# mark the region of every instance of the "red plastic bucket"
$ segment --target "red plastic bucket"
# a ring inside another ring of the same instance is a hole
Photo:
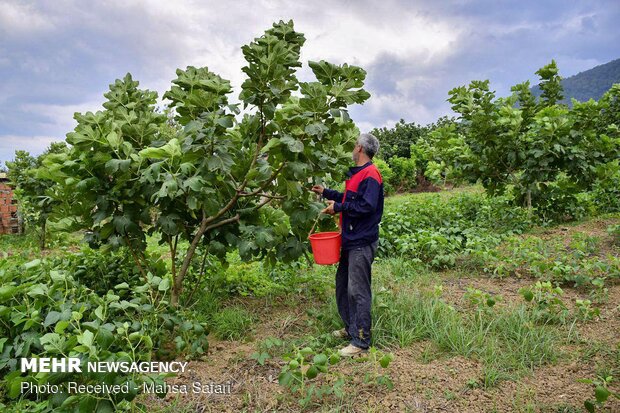
[[[309,238],[315,262],[320,265],[331,265],[339,262],[341,245],[341,236],[340,232],[322,232],[320,233],[315,233],[310,235]]]

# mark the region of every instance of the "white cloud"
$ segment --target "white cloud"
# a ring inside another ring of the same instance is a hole
[[[377,23],[373,19],[363,20],[351,15],[340,12],[332,12],[316,27],[309,28],[308,32],[310,35],[304,53],[311,60],[326,58],[358,64],[363,66],[372,62],[381,54],[389,53],[400,58],[408,58],[420,64],[426,64],[450,52],[450,45],[459,37],[459,30],[445,22],[438,19],[431,19],[403,10],[389,25]]]
[[[34,155],[42,153],[53,142],[63,141],[65,139],[51,136],[30,136],[0,135],[0,161],[12,160],[14,157],[14,152],[17,150],[25,150]]]
[[[46,124],[47,128],[50,132],[61,131],[60,136],[55,140],[64,140],[65,134],[73,130],[77,124],[73,117],[76,112],[84,113],[90,111],[94,112],[98,110],[102,110],[103,97],[100,99],[95,99],[86,101],[79,104],[66,105],[48,104],[36,104],[38,103],[20,105],[22,110],[45,117],[47,120]]]
[[[39,12],[32,5],[21,2],[0,1],[0,32],[5,31],[13,34],[18,33],[21,35],[50,30],[54,27],[53,23],[45,16]]]

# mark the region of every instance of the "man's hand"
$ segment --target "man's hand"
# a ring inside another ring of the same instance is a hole
[[[322,195],[324,190],[324,187],[320,185],[314,185],[311,190],[317,194]]]
[[[327,206],[326,208],[322,210],[322,213],[333,215],[337,212],[334,211],[334,205],[335,201],[329,200],[325,202],[327,202]]]

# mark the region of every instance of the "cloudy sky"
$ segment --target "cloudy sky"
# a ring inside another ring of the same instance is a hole
[[[527,80],[535,81],[534,71],[555,58],[565,78],[620,57],[620,0],[549,1],[453,0],[384,0],[280,1],[118,0],[96,1],[47,0],[38,1],[0,0],[0,161],[12,159],[15,149],[24,149],[38,155],[50,142],[61,140],[75,125],[72,113],[99,109],[109,83],[129,72],[146,88],[158,91],[160,95],[168,89],[177,69],[189,65],[204,66],[232,81],[237,90],[243,80],[241,46],[259,35],[275,21],[294,19],[296,30],[303,32],[307,39],[302,54],[302,61],[325,59],[334,62],[361,65],[368,73],[366,89],[373,95],[367,103],[350,111],[362,132],[376,127],[392,125],[401,118],[425,124],[452,113],[446,101],[450,89],[476,79],[489,79],[499,96],[508,94],[511,85]],[[306,66],[298,76],[303,80],[311,80],[311,74]]]

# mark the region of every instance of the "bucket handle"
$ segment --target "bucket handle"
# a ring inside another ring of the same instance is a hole
[[[308,239],[311,236],[314,231],[317,224],[321,216],[322,211],[320,211],[316,219],[313,224],[311,229],[308,235]],[[336,224],[338,228],[338,232],[341,233],[341,229],[338,221],[336,215],[334,215],[334,219],[336,220]]]

